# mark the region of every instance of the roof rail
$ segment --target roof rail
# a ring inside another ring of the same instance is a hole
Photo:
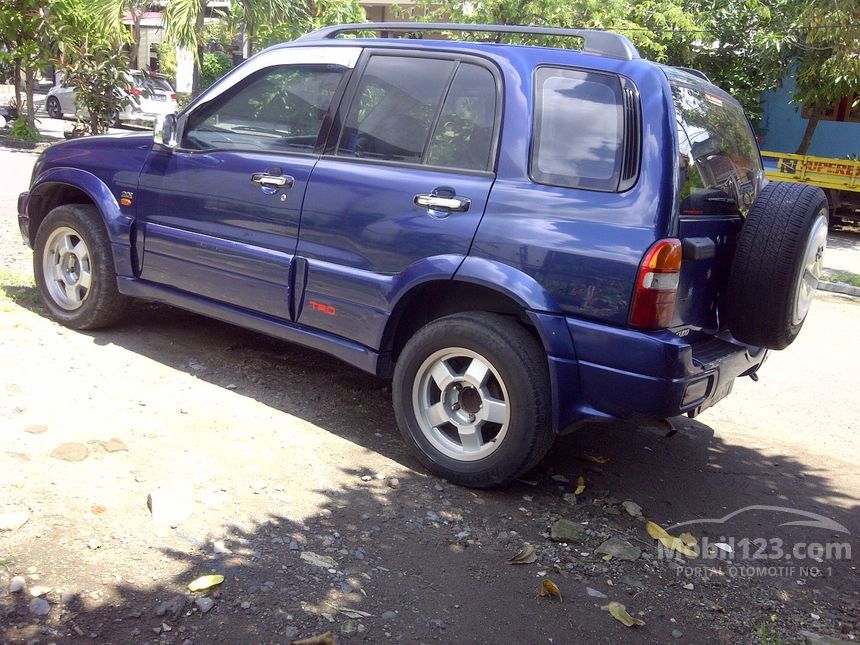
[[[342,34],[364,31],[428,32],[435,31],[484,32],[490,33],[574,37],[584,40],[583,52],[605,56],[623,60],[630,60],[639,58],[638,52],[633,44],[625,36],[611,32],[599,30],[534,26],[441,23],[402,22],[371,22],[351,24],[337,25],[325,27],[300,37],[298,41],[333,39]]]
[[[697,77],[710,83],[712,82],[710,78],[702,71],[687,67],[675,66],[675,70],[676,69],[683,71]]]

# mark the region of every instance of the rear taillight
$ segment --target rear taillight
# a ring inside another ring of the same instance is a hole
[[[135,87],[130,88],[130,93],[136,96],[141,96],[142,92],[139,88]]]
[[[175,101],[177,97],[176,93],[171,93],[170,95],[170,99]]]
[[[650,330],[668,327],[671,323],[674,313],[682,259],[682,246],[680,240],[671,238],[658,241],[648,251],[640,264],[631,309],[629,324],[634,327]]]

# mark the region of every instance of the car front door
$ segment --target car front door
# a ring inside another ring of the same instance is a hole
[[[485,206],[492,183],[500,109],[501,84],[498,71],[482,59],[458,55],[366,50],[353,76],[336,120],[342,127],[330,138],[324,155],[314,169],[305,199],[297,257],[301,257],[295,282],[306,287],[297,308],[299,323],[355,340],[375,349],[380,346],[382,331],[398,294],[416,278],[450,279],[467,254]]]
[[[300,214],[307,181],[321,151],[331,119],[329,112],[360,52],[359,48],[303,48],[276,49],[250,60],[207,93],[201,101],[179,119],[179,146],[171,150],[153,149],[142,171],[137,199],[138,239],[140,278],[279,319],[292,319],[290,275],[297,240]]]

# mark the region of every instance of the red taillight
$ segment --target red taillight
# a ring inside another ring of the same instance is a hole
[[[177,97],[176,93],[171,93],[170,95],[170,99],[175,101]]]
[[[682,258],[682,246],[680,240],[672,238],[657,241],[645,255],[640,265],[631,308],[630,325],[637,328],[651,330],[669,327],[673,318]]]
[[[139,88],[135,87],[134,87],[130,89],[130,93],[136,96],[141,96],[142,92]]]

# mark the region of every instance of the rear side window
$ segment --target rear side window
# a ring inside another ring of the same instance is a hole
[[[535,117],[530,170],[533,180],[539,183],[568,187],[605,191],[618,191],[622,172],[625,122],[624,95],[620,78],[614,75],[548,67],[537,69],[535,88]]]
[[[753,132],[740,106],[727,95],[716,89],[692,79],[669,76],[678,122],[681,213],[685,215],[713,215],[746,212],[755,199],[762,182],[763,172]]]

